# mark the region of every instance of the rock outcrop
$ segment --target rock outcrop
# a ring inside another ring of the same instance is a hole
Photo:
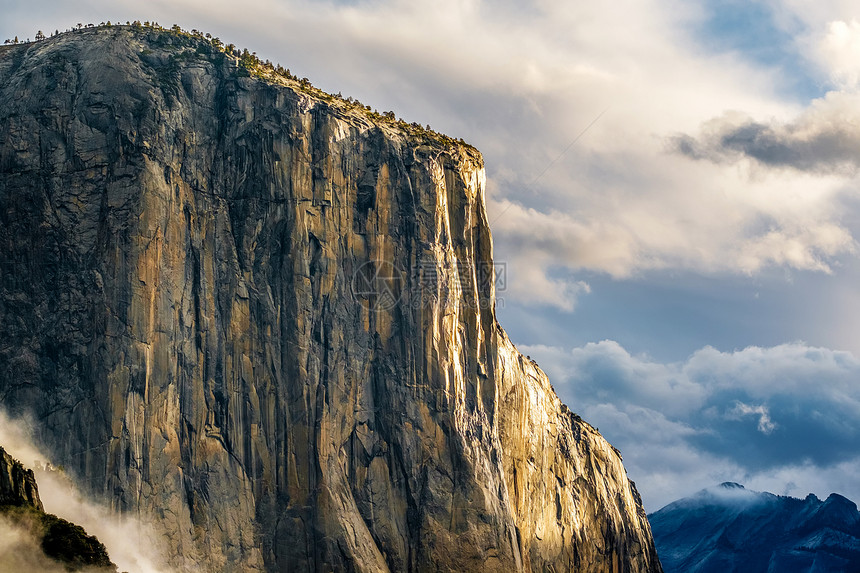
[[[26,468],[6,452],[4,448],[0,447],[0,506],[29,507],[40,511],[44,509],[38,493],[34,472]]]
[[[860,571],[860,513],[853,502],[837,494],[831,494],[824,502],[811,494],[801,499],[748,490],[736,483],[726,482],[672,503],[651,515],[655,540],[667,573],[755,573],[788,572],[843,573]]]
[[[646,516],[616,450],[559,401],[541,370],[517,352],[496,321],[491,237],[484,206],[484,174],[481,154],[464,144],[374,113],[222,51],[204,38],[161,30],[113,27],[81,30],[32,44],[0,48],[0,325],[0,401],[8,408],[40,420],[40,439],[63,465],[119,511],[151,516],[159,525],[172,569],[192,571],[660,571]]]
[[[81,527],[44,511],[33,470],[26,469],[0,446],[0,542],[0,572],[10,572],[36,571],[43,573],[85,571],[89,573],[116,573],[117,569],[108,556],[105,546],[95,537],[90,535]]]

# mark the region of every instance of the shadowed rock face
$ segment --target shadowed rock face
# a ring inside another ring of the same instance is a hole
[[[615,449],[559,401],[542,371],[518,353],[495,320],[491,238],[485,211],[483,158],[472,148],[377,119],[290,81],[248,77],[232,58],[210,49],[207,42],[166,32],[113,27],[75,32],[31,45],[0,48],[0,318],[0,400],[15,412],[28,412],[41,422],[41,438],[57,459],[121,512],[140,512],[157,520],[172,568],[191,571],[660,571],[645,513]]]

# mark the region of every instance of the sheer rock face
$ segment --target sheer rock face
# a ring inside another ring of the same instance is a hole
[[[33,470],[25,469],[21,463],[11,457],[4,448],[0,447],[0,506],[30,507],[39,511],[44,511],[43,505],[40,499]]]
[[[206,53],[204,42],[162,32],[114,28],[77,31],[38,43],[0,49],[0,322],[0,398],[7,408],[34,414],[56,459],[122,512],[141,512],[157,520],[172,568],[179,570],[236,571],[560,571],[660,571],[646,516],[616,452],[598,433],[559,402],[543,373],[519,354],[495,321],[491,239],[484,206],[482,157],[471,147],[413,134],[294,84],[244,77],[233,58]]]

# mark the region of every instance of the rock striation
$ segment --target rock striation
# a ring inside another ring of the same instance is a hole
[[[824,502],[811,494],[801,499],[748,490],[738,483],[726,482],[670,504],[650,516],[656,544],[667,573],[743,573],[802,572],[839,573],[860,570],[860,513],[853,502],[837,494],[831,494]]]
[[[225,52],[215,43],[177,31],[117,26],[76,31],[36,43],[0,48],[0,273],[0,403],[40,421],[40,440],[64,466],[120,512],[150,516],[158,525],[170,567],[177,571],[510,571],[661,572],[642,504],[615,448],[559,401],[542,371],[518,352],[496,321],[491,237],[485,210],[483,159],[473,147],[375,114]]]

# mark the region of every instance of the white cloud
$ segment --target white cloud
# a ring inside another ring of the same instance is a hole
[[[853,90],[857,88],[860,83],[860,24],[855,19],[848,22],[839,20],[829,23],[827,34],[821,44],[821,56],[830,72],[831,81],[841,89]]]
[[[771,419],[768,408],[762,405],[757,406],[753,406],[740,402],[736,402],[735,407],[732,409],[727,417],[730,419],[736,420],[749,415],[758,416],[758,431],[764,434],[771,434],[777,426]]]
[[[726,353],[707,346],[682,362],[663,364],[644,356],[633,356],[615,341],[602,341],[568,351],[549,347],[522,346],[521,350],[538,359],[567,405],[601,430],[623,453],[630,477],[638,482],[649,512],[676,498],[720,481],[736,481],[779,493],[790,489],[795,496],[813,492],[824,497],[833,491],[860,500],[860,487],[845,479],[847,468],[860,464],[856,446],[860,438],[860,361],[852,354],[795,343],[766,348],[753,347]],[[798,487],[810,488],[799,494]]]

